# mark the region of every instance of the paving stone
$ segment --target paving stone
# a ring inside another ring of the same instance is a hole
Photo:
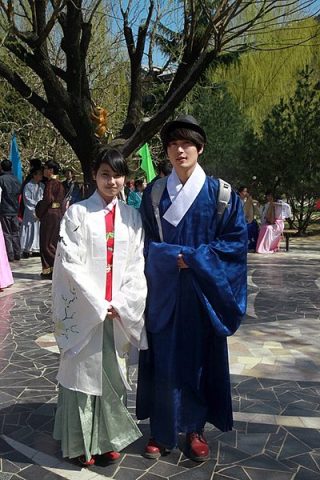
[[[186,468],[182,467],[164,462],[166,461],[159,460],[158,462],[149,469],[149,472],[156,475],[164,477],[169,477],[175,475],[179,473],[186,472]]]
[[[304,468],[300,468],[298,472],[294,478],[294,480],[320,480],[320,475],[319,475],[312,471]]]
[[[11,480],[13,478],[13,474],[9,473],[0,472],[0,480]]]
[[[260,469],[245,468],[245,471],[248,473],[250,480],[292,480],[296,478],[292,472],[283,472]]]
[[[19,476],[26,480],[33,480],[37,479],[46,480],[63,480],[64,477],[51,472],[37,465],[31,465],[19,473]]]
[[[245,412],[256,421],[235,421],[233,432],[223,433],[208,424],[205,431],[211,450],[211,460],[202,464],[191,461],[182,453],[185,447],[183,435],[179,440],[179,448],[157,461],[148,460],[140,456],[149,435],[148,421],[138,423],[144,436],[125,449],[120,465],[107,465],[102,459],[87,473],[91,476],[97,474],[119,480],[155,480],[171,478],[185,480],[211,480],[214,471],[214,480],[230,479],[245,480],[317,480],[320,470],[320,433],[319,429],[286,427],[260,422],[259,415],[269,414],[271,419],[285,415],[297,415],[320,418],[320,358],[317,340],[317,321],[320,317],[320,302],[319,289],[315,281],[320,277],[319,258],[301,258],[291,253],[283,255],[264,256],[249,255],[249,274],[253,273],[248,292],[255,294],[254,317],[246,318],[236,337],[230,338],[231,366],[241,364],[241,355],[249,359],[240,374],[231,374],[233,401],[236,411]],[[35,340],[52,332],[50,289],[49,282],[40,282],[38,275],[23,268],[32,263],[27,260],[17,273],[16,283],[25,281],[25,290],[12,295],[0,295],[0,325],[4,333],[0,345],[0,360],[3,368],[0,380],[0,431],[40,452],[33,458],[41,463],[47,452],[54,461],[61,461],[60,445],[51,438],[56,399],[56,375],[59,356],[40,347]],[[3,474],[10,475],[13,480],[42,479],[47,475],[50,480],[62,477],[31,463],[32,460],[15,451],[0,438],[0,454],[2,458]],[[137,368],[130,370],[134,389],[129,393],[130,407],[133,414],[136,388]],[[232,338],[237,338],[240,359],[232,360]],[[74,478],[80,470],[70,463]],[[259,358],[255,367],[249,361]],[[267,365],[266,360],[274,359],[274,364]],[[8,473],[3,468],[11,469]]]
[[[229,467],[221,469],[221,470],[217,469],[217,473],[226,478],[226,477],[231,479],[242,480],[251,480],[245,471],[246,470],[242,467],[236,466],[231,466],[233,467]],[[215,474],[214,479],[217,478]]]
[[[143,470],[134,470],[120,467],[118,471],[114,474],[113,478],[117,480],[136,480],[143,475]]]
[[[318,475],[320,472],[320,470],[318,465],[314,459],[313,459],[311,454],[307,453],[309,454],[304,454],[295,456],[290,458],[291,462],[292,462],[298,465],[303,466],[306,468],[316,472]]]

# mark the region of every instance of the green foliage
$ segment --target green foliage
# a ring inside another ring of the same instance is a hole
[[[200,123],[206,131],[208,141],[201,160],[207,172],[223,179],[235,185],[240,181],[241,173],[241,165],[239,164],[240,150],[243,143],[244,134],[248,127],[247,123],[240,111],[233,97],[231,96],[223,85],[216,85],[212,87],[197,87],[192,100],[192,114],[198,119]]]
[[[8,157],[12,132],[16,133],[18,145],[24,173],[27,173],[29,167],[28,160],[33,157],[39,157],[45,160],[52,158],[59,162],[62,167],[71,166],[80,173],[81,169],[79,163],[70,147],[64,140],[56,129],[34,108],[4,81],[0,81],[0,157]]]
[[[213,82],[224,82],[245,116],[249,118],[255,130],[259,130],[263,121],[273,106],[282,98],[287,99],[294,94],[298,71],[308,64],[319,73],[320,68],[320,52],[318,47],[320,26],[318,20],[312,19],[306,19],[289,24],[284,28],[279,28],[276,21],[262,29],[251,32],[247,39],[248,43],[251,47],[248,52],[241,55],[239,61],[226,67],[214,68],[207,77]]]
[[[320,92],[314,88],[315,83],[312,70],[306,67],[300,73],[295,92],[288,100],[281,99],[274,107],[263,123],[260,135],[251,134],[247,139],[247,143],[242,152],[243,159],[257,178],[263,190],[271,188],[277,189],[277,193],[285,193],[291,204],[294,216],[293,225],[304,234],[310,221],[316,199],[319,195],[320,179],[320,134],[319,130],[320,114]]]

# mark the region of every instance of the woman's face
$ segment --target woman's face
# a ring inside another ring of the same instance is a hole
[[[38,183],[43,179],[43,175],[41,171],[37,172],[33,175],[33,178],[34,182]]]
[[[109,165],[105,163],[102,163],[94,177],[97,185],[97,189],[99,193],[106,202],[110,202],[114,198],[117,196],[124,186],[125,181],[125,177],[120,175],[113,171]]]

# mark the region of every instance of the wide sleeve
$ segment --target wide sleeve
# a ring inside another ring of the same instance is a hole
[[[109,304],[104,298],[103,289],[97,282],[96,276],[91,273],[88,267],[88,253],[90,242],[87,229],[85,207],[77,205],[69,207],[62,220],[60,231],[60,237],[57,248],[54,265],[52,290],[53,298],[53,319],[55,327],[55,337],[60,348],[71,355],[77,354],[90,340],[95,331],[95,328],[105,320]]]
[[[35,187],[30,182],[25,185],[23,192],[23,199],[25,208],[32,212],[34,212],[36,204],[38,203],[36,198],[34,197],[33,192],[33,191]]]
[[[225,336],[233,334],[237,329],[246,310],[247,284],[246,276],[247,238],[247,229],[242,206],[238,197],[233,191],[230,205],[219,222],[214,241],[195,248],[187,246],[149,241],[148,245],[146,274],[148,281],[149,294],[148,303],[148,330],[159,331],[166,323],[174,310],[176,302],[176,293],[183,272],[179,272],[177,265],[177,256],[181,253],[192,274],[193,286],[204,309],[207,313],[215,332],[219,336]],[[152,232],[152,225],[149,218],[149,227]],[[165,279],[166,285],[162,286]]]
[[[131,343],[140,348],[147,348],[144,326],[144,314],[147,291],[146,281],[144,273],[144,257],[143,253],[144,233],[142,226],[140,215],[137,211],[132,210],[132,217],[130,221],[130,246],[125,268],[120,287],[113,295],[111,303],[120,316],[120,326],[126,336]]]
[[[238,196],[232,191],[230,206],[223,217],[215,240],[208,244],[202,244],[198,248],[182,247],[181,252],[187,265],[191,269],[194,276],[194,285],[203,304],[206,308],[213,326],[217,335],[232,335],[237,329],[246,311],[247,287],[247,229],[242,207]]]

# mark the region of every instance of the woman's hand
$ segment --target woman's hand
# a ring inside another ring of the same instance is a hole
[[[107,312],[107,318],[111,320],[111,319],[115,318],[119,320],[120,318],[119,314],[117,312],[113,307],[114,306],[110,305]]]

